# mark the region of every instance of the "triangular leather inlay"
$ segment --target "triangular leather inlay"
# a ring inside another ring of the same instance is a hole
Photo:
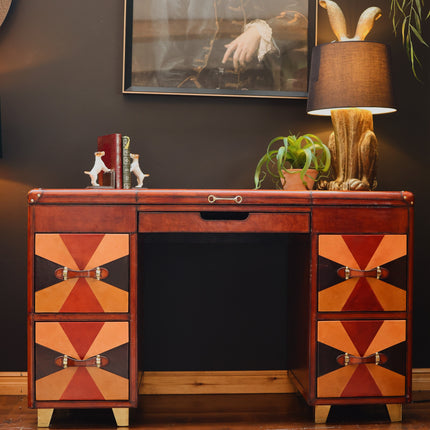
[[[384,310],[382,306],[369,284],[366,278],[360,278],[357,283],[346,302],[342,310],[343,311],[382,311]]]
[[[374,321],[342,321],[342,325],[349,336],[352,342],[357,349],[358,353],[363,356],[378,331],[384,322],[380,320],[376,320]]]
[[[79,278],[63,305],[60,310],[60,312],[70,313],[77,312],[81,313],[86,312],[105,312],[94,293],[84,278]]]
[[[78,354],[80,359],[84,358],[88,350],[93,343],[104,324],[104,322],[61,322],[60,324]]]
[[[88,262],[96,250],[105,235],[101,234],[64,234],[60,235],[62,239],[70,253],[73,257],[76,263],[80,270],[84,270]]]
[[[384,236],[382,235],[368,235],[370,236],[362,235],[346,235],[342,237],[359,265],[359,269],[364,270],[381,242]]]
[[[104,400],[104,398],[94,381],[90,375],[84,367],[79,367],[75,373],[72,379],[63,393],[60,400]]]
[[[381,392],[367,368],[366,365],[360,364],[352,376],[342,393],[340,397],[365,397],[382,396]]]

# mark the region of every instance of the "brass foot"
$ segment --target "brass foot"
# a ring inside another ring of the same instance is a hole
[[[402,404],[386,404],[386,406],[390,419],[391,422],[398,422],[402,421]]]
[[[128,427],[129,425],[129,409],[127,408],[112,408],[113,413],[118,427]]]
[[[37,422],[37,426],[46,428],[49,427],[50,423],[53,414],[54,408],[49,408],[51,409],[38,409],[37,412],[38,417]]]
[[[315,408],[314,413],[315,423],[319,424],[323,424],[326,423],[328,416],[330,411],[331,405],[316,405]]]

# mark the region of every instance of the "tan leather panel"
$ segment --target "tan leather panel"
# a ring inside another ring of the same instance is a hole
[[[37,322],[35,325],[35,342],[40,345],[44,346],[51,349],[55,351],[61,351],[62,353],[72,357],[78,359],[80,358],[76,350],[67,336],[60,324],[56,322]]]
[[[129,234],[106,234],[85,267],[85,270],[89,270],[93,268],[98,267],[102,265],[123,257],[129,254]]]
[[[35,312],[59,312],[60,310],[77,281],[77,279],[69,279],[36,292],[35,295]]]
[[[85,356],[84,359],[91,357],[129,342],[129,322],[120,321],[118,322],[106,322],[101,329]]]
[[[79,270],[78,266],[61,238],[59,234],[36,234],[35,239],[35,254],[39,256],[74,270]]]
[[[356,366],[347,366],[339,368],[338,370],[326,374],[318,378],[317,379],[317,397],[340,397],[346,386],[356,369]]]
[[[378,331],[373,340],[366,351],[364,355],[370,355],[376,352],[378,352],[402,342],[406,340],[406,320],[388,320],[384,321],[381,327]]]
[[[58,372],[49,375],[36,381],[36,400],[40,401],[45,400],[59,400],[69,384],[78,368],[73,368],[62,369]]]
[[[102,369],[92,368],[88,367],[87,370],[102,394],[105,400],[128,400],[129,396],[129,380],[118,375],[109,372]]]
[[[372,289],[382,306],[385,311],[406,311],[406,291],[380,280],[373,278],[367,278],[367,281],[370,285]]]
[[[381,243],[368,263],[366,269],[367,270],[377,267],[406,255],[407,251],[407,235],[385,235],[381,242]]]
[[[372,375],[380,390],[383,396],[404,396],[406,391],[405,384],[405,378],[404,376],[385,368],[381,366],[371,365],[366,365],[369,371]]]
[[[353,268],[360,268],[356,260],[348,247],[343,239],[341,235],[319,235],[319,255],[330,260],[337,262],[343,266],[347,266]]]
[[[337,349],[355,355],[359,356],[360,355],[345,329],[340,321],[318,321],[318,341]]]
[[[330,312],[341,311],[353,290],[358,282],[358,277],[350,279],[323,290],[318,293],[318,310],[324,312]]]
[[[122,290],[106,283],[102,281],[98,281],[95,279],[87,279],[87,282],[103,309],[104,312],[128,312],[128,299],[129,295],[127,291]]]

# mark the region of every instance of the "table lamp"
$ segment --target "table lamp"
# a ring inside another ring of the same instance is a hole
[[[376,186],[377,141],[373,129],[373,114],[387,113],[396,111],[392,88],[389,47],[381,43],[363,41],[372,26],[379,8],[368,8],[360,18],[354,38],[345,38],[343,14],[334,2],[320,1],[321,6],[334,5],[337,16],[333,19],[333,10],[329,10],[330,23],[339,41],[315,46],[312,52],[307,109],[308,114],[315,115],[331,116],[334,130],[327,144],[332,154],[333,179],[321,183],[320,188],[332,190],[373,190]]]

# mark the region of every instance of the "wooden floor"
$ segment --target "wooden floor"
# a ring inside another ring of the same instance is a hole
[[[139,408],[131,411],[130,420],[130,429],[156,430],[161,429],[186,430],[251,430],[346,429],[377,430],[430,429],[430,393],[419,393],[414,396],[414,402],[404,407],[404,419],[402,423],[389,423],[385,406],[344,406],[332,407],[327,424],[314,424],[312,420],[312,411],[299,396],[291,394],[237,395],[141,396]],[[51,429],[72,429],[76,430],[95,429],[104,430],[117,428],[111,410],[91,410],[55,410],[51,423]],[[27,400],[25,396],[0,396],[0,429],[17,430],[26,430],[37,429],[36,418],[36,411],[27,408]]]

